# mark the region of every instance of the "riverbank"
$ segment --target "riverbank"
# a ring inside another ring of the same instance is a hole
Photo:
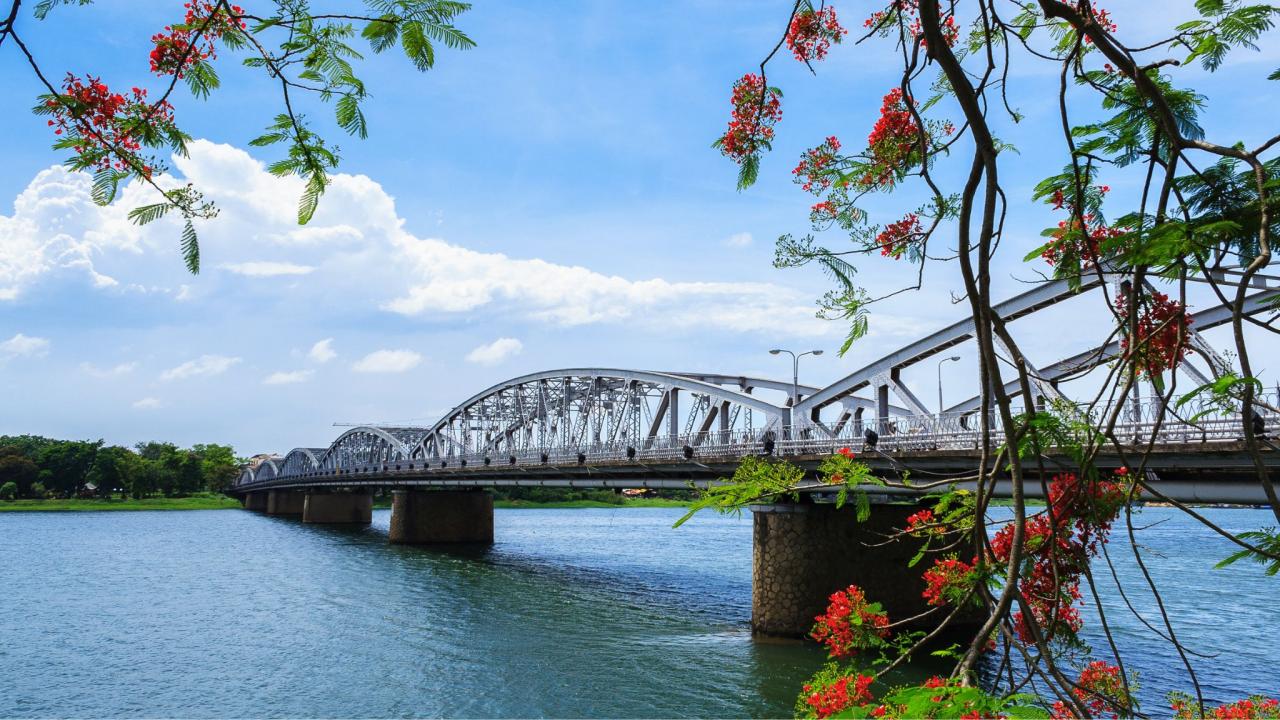
[[[66,512],[164,510],[204,510],[241,508],[240,501],[221,495],[198,495],[183,498],[105,499],[21,499],[9,502],[0,502],[0,512]],[[627,498],[621,504],[589,500],[580,500],[537,502],[524,500],[495,500],[495,508],[512,509],[624,508],[647,507],[687,507],[689,501],[658,498]],[[375,507],[390,508],[390,499],[375,503]]]
[[[202,494],[187,497],[173,498],[160,497],[137,499],[86,499],[82,498],[66,499],[20,499],[12,501],[0,502],[0,512],[62,512],[107,511],[174,510],[204,510],[240,508],[241,504],[236,500],[220,494]]]

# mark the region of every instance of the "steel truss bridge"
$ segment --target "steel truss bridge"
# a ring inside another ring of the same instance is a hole
[[[974,471],[980,451],[980,397],[970,398],[940,413],[930,412],[900,379],[901,371],[973,338],[974,322],[968,318],[911,343],[822,388],[759,378],[705,373],[583,368],[544,371],[510,379],[473,395],[431,426],[360,426],[347,429],[327,447],[299,448],[245,468],[232,489],[236,494],[268,489],[421,486],[460,487],[539,485],[652,488],[704,486],[730,474],[744,455],[771,455],[788,458],[810,468],[838,448],[852,447],[878,471],[894,475],[908,469],[917,481]],[[1147,478],[1172,497],[1191,501],[1264,502],[1244,448],[1239,412],[1198,405],[1167,409],[1157,432],[1158,396],[1124,398],[1119,433],[1134,454],[1153,446]],[[1121,353],[1119,340],[1032,370],[1032,396],[1022,403],[1069,414],[1084,412],[1058,390],[1058,382],[1114,359]],[[1194,313],[1188,344],[1192,354],[1178,367],[1196,387],[1230,368],[1200,332],[1231,322],[1230,308],[1217,306]],[[1087,279],[1077,292],[1064,281],[1047,282],[994,307],[1008,323],[1110,282],[1119,276]],[[1268,310],[1280,295],[1280,278],[1262,278],[1244,310],[1251,315]],[[1267,393],[1255,422],[1272,432],[1280,426],[1280,397]],[[1109,451],[1099,458],[1100,467],[1123,465],[1123,456]],[[1265,451],[1267,465],[1280,468],[1280,452]],[[786,398],[780,405],[756,394],[780,393]],[[1019,385],[1010,382],[1004,390],[1018,396]],[[992,418],[993,436],[999,437],[999,418]],[[1049,455],[1050,471],[1063,459]],[[1205,411],[1193,424],[1186,419]]]

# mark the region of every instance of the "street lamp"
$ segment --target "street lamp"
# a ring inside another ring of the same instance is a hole
[[[943,363],[950,361],[959,361],[961,356],[950,356],[939,361],[937,367],[938,371],[937,375],[938,383],[938,414],[940,420],[944,411],[942,383],[941,368]]]
[[[789,350],[775,348],[768,351],[773,355],[778,355],[785,352],[793,357],[793,381],[792,408],[799,402],[798,383],[798,366],[799,358],[808,355],[818,356],[823,354],[823,350],[813,350],[804,352],[797,354]]]

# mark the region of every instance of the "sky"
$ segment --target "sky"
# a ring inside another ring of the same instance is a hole
[[[130,187],[108,208],[91,203],[88,177],[65,172],[44,120],[27,112],[41,88],[12,43],[0,49],[2,165],[0,169],[0,434],[30,433],[130,445],[149,440],[232,443],[241,455],[327,445],[340,431],[333,423],[428,423],[482,388],[528,372],[567,367],[613,367],[790,377],[790,361],[767,354],[772,347],[827,351],[803,360],[801,382],[821,385],[962,316],[957,278],[945,265],[926,270],[926,288],[875,306],[870,334],[841,359],[836,354],[846,328],[814,317],[815,301],[830,285],[817,269],[773,269],[773,243],[781,233],[805,233],[811,199],[790,181],[799,154],[833,133],[858,146],[877,118],[881,96],[898,81],[888,41],[837,47],[814,75],[787,56],[771,65],[770,82],[785,90],[784,116],[756,187],[735,190],[736,167],[710,146],[727,123],[729,87],[776,43],[789,12],[789,2],[480,2],[458,21],[478,46],[469,52],[440,51],[435,69],[419,74],[401,55],[370,55],[357,69],[369,86],[367,141],[341,135],[327,106],[303,102],[303,109],[340,148],[342,164],[311,223],[298,227],[294,214],[301,181],[271,177],[264,169],[278,151],[248,144],[280,109],[276,86],[226,53],[215,62],[224,86],[205,102],[179,92],[176,119],[195,140],[163,183],[193,183],[221,208],[217,219],[200,224],[203,272],[187,275],[178,253],[178,224],[165,220],[141,230],[126,220],[129,208],[153,201],[144,188]],[[113,86],[161,88],[146,66],[150,35],[182,15],[177,0],[100,0],[92,6],[60,8],[43,23],[24,16],[19,27],[46,74],[91,73]],[[997,120],[997,133],[1016,148],[1005,164],[1010,252],[997,267],[999,293],[1015,294],[1045,269],[1020,261],[1057,217],[1031,200],[1031,188],[1065,159],[1056,112],[1056,69],[1023,56],[1014,62],[1009,88],[1024,121]],[[1209,97],[1204,123],[1218,140],[1256,142],[1275,129],[1256,113],[1280,54],[1274,42],[1262,52],[1240,54],[1214,77],[1193,69],[1180,79]],[[1016,330],[1031,357],[1044,365],[1099,342],[1097,296],[1073,300]],[[1144,2],[1112,2],[1115,21],[1136,38],[1154,38],[1161,25],[1191,17],[1190,2],[1177,1],[1155,15]],[[862,280],[874,295],[912,284],[915,268],[876,256],[859,262]],[[976,363],[964,346],[942,372],[949,403],[974,394]],[[920,199],[910,193],[865,204],[877,223],[896,219]],[[937,394],[936,366],[930,361],[911,370],[904,379],[930,405]],[[875,6],[838,2],[846,26],[857,28]],[[938,169],[952,183],[968,167],[962,155]],[[1121,203],[1136,183],[1119,173],[1110,180]],[[936,117],[958,116],[944,101]]]

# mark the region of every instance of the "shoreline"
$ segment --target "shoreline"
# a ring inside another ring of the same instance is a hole
[[[0,502],[0,513],[11,512],[87,512],[217,510],[242,509],[240,502],[230,497],[218,495],[177,498],[111,499],[24,499]],[[658,507],[688,507],[689,501],[655,498],[634,498],[618,504],[589,500],[538,502],[519,500],[495,500],[494,509],[592,509]],[[375,503],[375,509],[386,509],[390,507],[390,502]]]

